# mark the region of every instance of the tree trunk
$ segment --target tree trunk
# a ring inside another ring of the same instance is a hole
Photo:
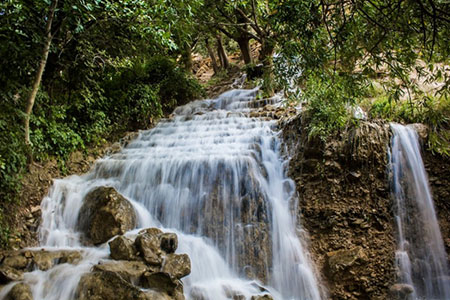
[[[227,70],[228,68],[229,70],[229,63],[227,55],[223,46],[222,39],[220,35],[217,35],[217,46],[218,54],[221,64],[222,67]]]
[[[25,132],[25,141],[26,145],[31,146],[29,128],[30,119],[36,96],[39,89],[43,74],[47,61],[52,38],[53,37],[51,31],[54,14],[58,1],[59,0],[53,0],[49,9],[46,26],[46,35],[42,52],[40,63],[35,76],[31,92],[27,100],[27,104],[25,112],[24,128]]]
[[[214,74],[217,74],[219,71],[219,67],[213,51],[209,43],[209,40],[207,39],[205,39],[205,44],[209,55],[211,59],[212,66],[214,71]]]
[[[252,59],[249,42],[251,40],[247,37],[242,37],[237,40],[239,46],[244,62],[246,65],[252,63]]]
[[[192,58],[192,50],[189,44],[185,42],[182,51],[182,59],[184,66],[185,70],[190,73],[192,72],[193,63]]]
[[[243,25],[243,31],[238,30],[238,32],[235,39],[234,40],[238,43],[244,62],[246,65],[251,63],[252,61],[251,53],[249,44],[250,38],[248,33],[245,33],[249,30],[247,25]],[[236,13],[236,18],[238,22],[243,24],[247,23],[247,21],[237,10]]]
[[[268,38],[264,38],[262,41],[260,56],[260,60],[262,61],[263,67],[263,76],[264,82],[262,88],[264,93],[269,97],[274,95],[274,86],[273,63],[273,56],[275,45],[273,41]]]

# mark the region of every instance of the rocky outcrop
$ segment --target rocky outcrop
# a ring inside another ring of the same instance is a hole
[[[183,286],[180,279],[190,274],[191,270],[191,263],[189,257],[185,254],[174,254],[179,242],[175,233],[165,233],[155,227],[140,231],[133,239],[123,236],[118,236],[110,242],[110,259],[101,260],[98,264],[92,267],[91,271],[81,277],[76,292],[76,299],[80,300],[129,299],[156,300],[183,300]],[[6,300],[33,300],[30,288],[27,284],[20,282],[24,277],[24,273],[38,269],[44,271],[63,263],[76,264],[82,260],[83,251],[74,251],[64,250],[58,251],[36,250],[25,250],[21,251],[8,251],[0,252],[0,286],[17,281],[9,292]]]
[[[120,235],[136,227],[136,214],[130,202],[121,195],[112,187],[98,187],[85,196],[78,218],[78,229],[84,234],[86,243],[96,245],[104,243],[116,235]]]
[[[23,274],[26,272],[30,272],[36,269],[45,271],[59,264],[65,263],[76,264],[81,260],[83,254],[79,251],[62,250],[58,251],[36,250],[23,250],[21,251],[4,251],[0,253],[0,284],[6,284],[13,281],[19,281],[23,279]]]
[[[190,274],[191,270],[190,258],[185,254],[173,254],[177,247],[177,236],[172,233],[164,233],[156,228],[149,228],[141,231],[134,239],[122,236],[117,237],[109,243],[111,252],[110,257],[114,260],[105,260],[93,267],[91,272],[82,277],[77,288],[76,299],[80,300],[91,299],[114,299],[171,300],[169,299],[180,300],[184,299],[182,283],[180,279]]]
[[[429,180],[430,186],[437,215],[441,232],[448,257],[449,264],[450,266],[450,188],[450,157],[444,157],[437,154],[434,154],[429,151],[422,151],[422,156]]]
[[[330,138],[325,142],[307,137],[306,119],[304,123],[301,115],[284,125],[284,140],[292,157],[289,168],[289,176],[295,180],[299,194],[299,219],[310,234],[310,250],[315,263],[323,277],[322,281],[327,285],[330,299],[392,299],[390,289],[396,280],[394,263],[395,243],[394,219],[391,213],[392,203],[389,192],[387,171],[387,147],[390,142],[388,124],[360,121],[359,126],[352,127]]]

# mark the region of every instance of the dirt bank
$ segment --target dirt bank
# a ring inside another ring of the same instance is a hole
[[[306,133],[305,124],[300,116],[284,125],[283,137],[292,157],[289,168],[289,175],[296,181],[299,197],[298,218],[309,233],[311,253],[321,275],[328,288],[330,299],[393,299],[388,290],[396,282],[395,265],[395,233],[393,211],[393,204],[388,185],[388,146],[390,142],[390,132],[387,124],[374,122],[362,122],[358,128],[351,127],[343,133],[333,136],[326,143],[319,140],[309,140]],[[434,155],[428,151],[423,151],[424,162],[427,170],[443,237],[448,253],[450,249],[450,204],[448,200],[450,193],[450,159]]]
[[[308,140],[302,119],[298,117],[285,127],[284,136],[292,155],[289,171],[290,177],[296,181],[299,197],[299,219],[310,234],[310,247],[313,258],[328,288],[330,299],[389,299],[389,288],[395,282],[394,261],[395,242],[393,221],[386,169],[387,159],[387,146],[389,135],[387,126],[380,123],[363,123],[358,129],[352,128],[341,134],[335,136],[327,143],[317,140]]]

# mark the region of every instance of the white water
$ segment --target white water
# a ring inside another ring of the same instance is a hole
[[[390,124],[394,134],[392,141],[391,160],[392,182],[396,208],[396,222],[398,235],[397,239],[398,247],[396,254],[399,282],[411,285],[414,289],[408,300],[424,299],[429,300],[450,300],[450,280],[446,254],[429,187],[428,180],[421,157],[417,134],[412,128],[397,124]]]
[[[49,194],[42,202],[43,222],[40,229],[41,245],[45,247],[66,248],[81,248],[80,235],[75,229],[83,197],[96,186],[112,186],[132,202],[138,215],[138,228],[145,228],[154,226],[177,233],[179,238],[179,253],[188,253],[192,262],[192,273],[183,280],[186,298],[201,294],[206,299],[216,300],[227,299],[227,291],[243,295],[248,299],[253,295],[260,293],[260,285],[264,285],[276,299],[321,300],[319,288],[306,248],[298,236],[301,229],[295,223],[289,209],[295,199],[295,183],[284,175],[285,162],[279,155],[280,142],[274,121],[265,121],[248,117],[244,114],[259,105],[254,100],[257,90],[232,90],[213,100],[197,101],[176,109],[173,118],[161,121],[154,129],[141,132],[138,138],[120,152],[99,160],[91,172],[85,175],[56,180]],[[80,276],[100,259],[108,256],[109,250],[107,244],[101,249],[82,248],[88,253],[79,266],[61,265],[47,272],[36,271],[28,274],[25,279],[32,287],[34,299],[71,299]],[[245,275],[257,274],[263,283]]]

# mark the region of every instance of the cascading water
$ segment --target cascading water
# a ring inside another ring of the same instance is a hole
[[[397,124],[390,124],[394,135],[392,139],[391,162],[392,182],[396,208],[396,213],[395,217],[398,235],[397,239],[398,247],[396,254],[396,260],[398,271],[398,278],[400,283],[410,285],[414,291],[408,296],[410,300],[420,299],[435,300],[450,300],[450,280],[446,254],[435,211],[431,194],[429,189],[427,177],[421,157],[417,133],[411,128]]]
[[[185,294],[188,299],[200,294],[202,299],[220,300],[229,298],[227,290],[232,290],[248,299],[253,295],[260,293],[260,287],[251,278],[256,279],[268,289],[276,299],[288,299],[318,300],[322,297],[306,249],[298,235],[299,230],[289,209],[295,198],[295,183],[284,175],[285,162],[279,155],[280,142],[275,131],[275,122],[248,117],[247,113],[260,102],[254,100],[258,89],[250,90],[232,90],[213,100],[197,101],[176,109],[171,119],[163,120],[153,129],[141,132],[138,138],[120,152],[99,160],[89,174],[56,180],[49,194],[42,202],[43,222],[40,229],[41,247],[83,249],[84,261],[75,267],[64,264],[45,272],[35,271],[26,275],[25,280],[32,288],[34,299],[69,299],[73,296],[79,277],[100,260],[107,258],[110,250],[106,244],[99,248],[84,248],[80,241],[80,234],[76,231],[78,215],[84,196],[96,186],[111,186],[129,199],[138,214],[138,228],[157,227],[177,233],[179,238],[179,253],[188,253],[192,262],[192,273],[183,280]]]

